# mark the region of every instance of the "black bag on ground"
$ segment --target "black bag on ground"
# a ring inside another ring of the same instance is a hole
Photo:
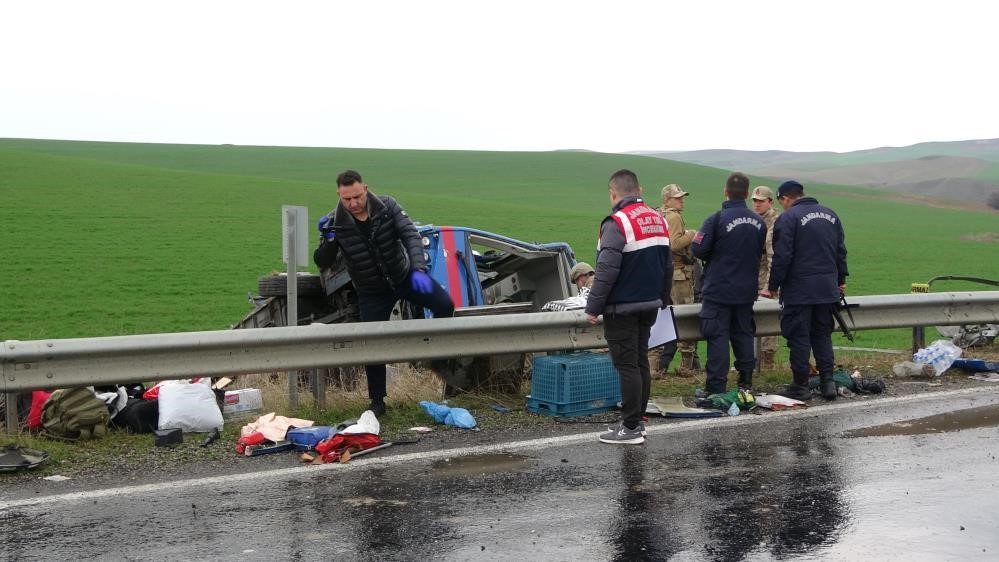
[[[131,433],[152,433],[157,429],[158,421],[158,404],[157,400],[146,400],[139,398],[130,398],[125,406],[115,417],[112,421],[113,426],[125,429]]]

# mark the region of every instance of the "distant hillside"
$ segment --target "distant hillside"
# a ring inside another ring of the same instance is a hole
[[[804,181],[819,183],[868,186],[900,193],[966,202],[984,203],[992,193],[999,192],[999,138],[967,141],[922,143],[906,147],[884,147],[843,153],[827,152],[747,151],[723,149],[680,152],[640,152],[645,155],[746,172],[779,180],[791,177]]]

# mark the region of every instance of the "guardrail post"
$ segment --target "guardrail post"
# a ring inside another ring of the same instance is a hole
[[[912,339],[912,353],[914,354],[925,346],[925,328],[922,326],[917,326],[912,329],[913,336]],[[927,283],[911,283],[911,293],[916,294],[922,294],[929,293],[929,289],[930,285]]]
[[[5,432],[9,435],[13,435],[17,433],[18,429],[18,405],[17,394],[8,392],[2,392],[3,396],[6,414],[5,419]],[[13,366],[8,364],[6,357],[6,350],[7,342],[0,342],[0,391],[6,389],[7,383],[8,371],[13,374]]]
[[[18,395],[13,393],[4,393],[6,414],[5,425],[5,430],[8,435],[15,435],[18,431],[18,408],[17,399]]]

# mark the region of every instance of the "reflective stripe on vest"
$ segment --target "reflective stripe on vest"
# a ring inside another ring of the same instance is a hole
[[[612,215],[613,219],[624,234],[625,242],[622,252],[626,253],[656,246],[670,246],[667,224],[663,217],[655,210],[641,202],[637,202],[623,208]]]

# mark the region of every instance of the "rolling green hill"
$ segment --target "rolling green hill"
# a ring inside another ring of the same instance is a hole
[[[658,204],[661,185],[676,182],[692,193],[685,213],[692,228],[719,206],[726,171],[650,157],[582,152],[518,153],[134,144],[0,139],[0,222],[3,226],[3,306],[0,340],[223,329],[250,310],[246,297],[262,274],[281,268],[280,205],[306,205],[313,219],[335,206],[334,177],[345,168],[359,169],[374,192],[394,195],[418,222],[468,225],[531,241],[567,241],[582,260],[593,260],[598,224],[609,208],[605,181],[614,170],[626,167],[637,171],[653,204]],[[857,188],[810,186],[808,191],[840,212],[846,225],[852,274],[849,283],[852,294],[906,293],[910,283],[944,273],[999,278],[995,214],[905,205],[874,191]]]

